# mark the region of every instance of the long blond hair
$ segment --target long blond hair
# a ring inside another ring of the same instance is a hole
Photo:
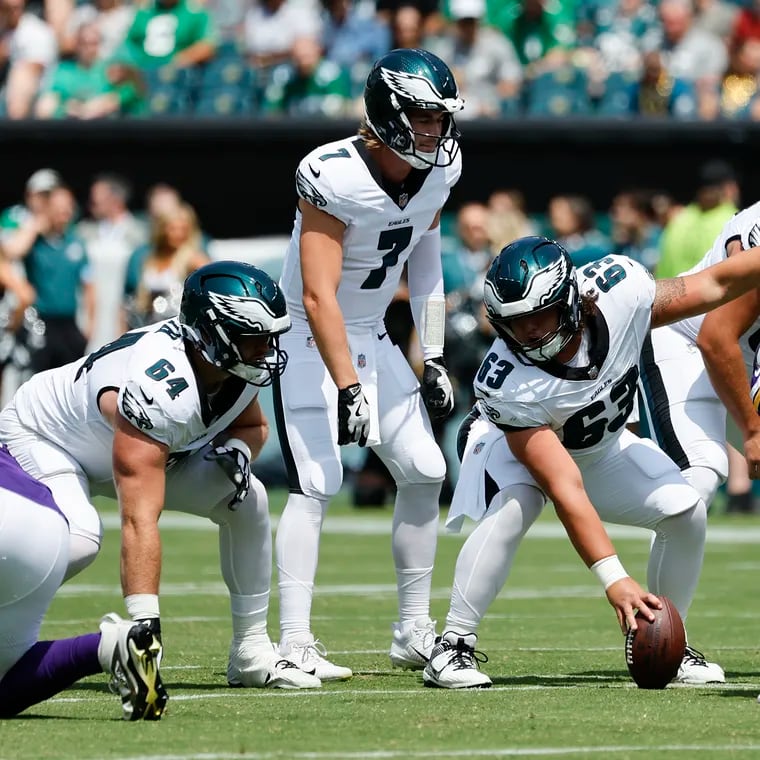
[[[196,214],[192,206],[183,202],[173,211],[157,217],[152,226],[150,240],[150,252],[143,264],[143,272],[150,269],[171,270],[181,283],[195,268],[195,262],[202,249],[202,238]],[[187,239],[172,251],[168,240],[167,229],[171,222],[181,216],[185,217],[189,229]],[[152,307],[151,299],[153,295],[146,286],[143,276],[140,278],[135,298],[138,311],[145,314],[150,312]],[[165,266],[168,258],[169,264]]]

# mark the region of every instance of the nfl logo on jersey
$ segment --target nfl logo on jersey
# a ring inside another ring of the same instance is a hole
[[[309,348],[314,348],[316,345],[315,339],[311,335],[306,338],[306,347]]]
[[[361,353],[360,353],[357,358],[357,364],[359,369],[362,369],[366,367],[366,358],[365,354]]]
[[[473,455],[478,455],[483,449],[485,445],[486,444],[482,441],[477,443],[473,450]]]
[[[408,202],[409,198],[409,197],[407,193],[401,193],[399,196],[398,200],[398,204],[401,209],[405,208]]]

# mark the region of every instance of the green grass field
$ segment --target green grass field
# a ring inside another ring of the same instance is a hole
[[[669,689],[654,692],[635,689],[624,663],[622,635],[597,583],[570,547],[550,509],[522,545],[511,578],[482,627],[479,646],[490,658],[485,668],[495,683],[490,691],[452,692],[422,688],[421,675],[389,668],[390,622],[396,619],[395,587],[389,542],[390,510],[352,510],[339,500],[331,510],[323,537],[314,608],[316,634],[327,644],[334,660],[354,668],[354,679],[309,692],[229,689],[224,678],[230,631],[226,593],[219,573],[215,532],[206,523],[168,512],[163,522],[164,558],[162,612],[165,653],[163,675],[171,697],[166,717],[159,723],[124,723],[117,698],[107,692],[105,675],[90,679],[16,719],[0,723],[0,757],[14,760],[48,758],[201,760],[287,758],[322,760],[329,758],[494,758],[524,756],[640,758],[642,754],[686,758],[760,757],[760,665],[757,590],[760,573],[760,517],[710,517],[710,534],[703,578],[689,620],[690,642],[724,665],[730,682],[723,687]],[[61,589],[43,628],[43,637],[62,637],[94,629],[103,612],[124,610],[118,583],[118,534],[113,506],[108,505],[104,547],[96,563]],[[444,620],[455,558],[463,538],[441,535],[433,587],[433,616]],[[625,566],[642,580],[649,541],[642,533],[612,532]],[[276,639],[277,598],[274,593],[269,629]],[[273,514],[280,511],[285,494],[273,494]]]

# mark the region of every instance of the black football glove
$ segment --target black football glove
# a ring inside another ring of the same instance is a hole
[[[236,488],[235,493],[228,505],[229,510],[235,510],[248,494],[250,486],[250,459],[248,446],[237,439],[231,438],[224,445],[215,447],[203,456],[208,461],[216,461]]]
[[[431,421],[439,421],[448,417],[454,409],[453,391],[446,365],[442,357],[425,360],[421,388],[421,395]]]
[[[347,387],[338,390],[338,445],[346,445],[352,443],[358,443],[360,447],[365,445],[368,438],[370,422],[370,416],[369,405],[365,397],[360,383],[356,383]]]

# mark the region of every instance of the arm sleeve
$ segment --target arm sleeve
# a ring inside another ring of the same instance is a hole
[[[440,226],[427,231],[420,239],[408,259],[408,281],[410,296],[410,303],[415,325],[420,339],[424,360],[442,356],[444,344],[445,316],[445,303],[441,257],[441,244]]]

